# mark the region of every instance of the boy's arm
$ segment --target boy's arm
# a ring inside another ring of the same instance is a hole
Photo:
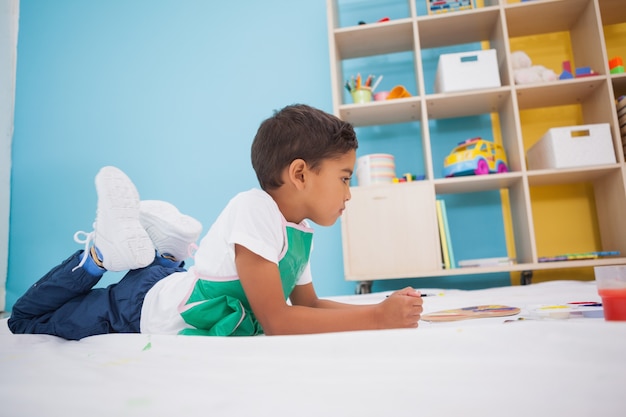
[[[288,305],[284,298],[279,272],[277,265],[263,258],[240,245],[235,245],[235,257],[239,278],[254,313],[267,335],[317,333],[341,331],[417,327],[422,309],[422,300],[418,292],[408,289],[397,292],[379,304],[346,308],[348,305],[325,300],[318,300],[311,285],[306,285],[299,288],[292,298],[293,305]]]
[[[290,296],[290,302],[294,305],[306,306],[316,308],[343,309],[348,309],[365,307],[369,307],[369,304],[363,305],[345,303],[321,298],[318,298],[312,283],[302,285],[296,285]],[[416,296],[417,294],[410,289],[405,289]]]

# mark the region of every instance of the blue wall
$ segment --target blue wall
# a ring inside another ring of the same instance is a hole
[[[143,199],[166,199],[203,222],[206,230],[228,200],[238,192],[258,185],[249,161],[249,147],[260,122],[285,105],[301,101],[332,113],[325,0],[276,0],[233,2],[213,2],[198,0],[21,0],[20,9],[10,232],[7,307],[50,268],[79,248],[71,236],[78,230],[90,231],[97,201],[92,179],[102,165],[116,165],[134,180]],[[354,283],[343,281],[340,223],[328,228],[317,227],[313,269],[317,291],[322,296],[353,293]],[[411,283],[420,286],[463,286],[444,280],[422,280]],[[393,280],[384,285],[399,287],[411,282]],[[102,286],[120,278],[114,274],[107,274]]]

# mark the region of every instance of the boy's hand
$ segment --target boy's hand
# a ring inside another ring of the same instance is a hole
[[[403,289],[392,293],[391,295],[378,305],[377,314],[380,327],[385,329],[390,328],[414,328],[418,327],[418,322],[423,311],[423,300],[419,291],[417,291],[410,287],[407,287]]]

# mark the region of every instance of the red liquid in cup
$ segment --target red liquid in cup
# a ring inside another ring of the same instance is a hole
[[[624,289],[599,289],[598,292],[602,299],[605,320],[612,321],[626,321],[626,288]]]

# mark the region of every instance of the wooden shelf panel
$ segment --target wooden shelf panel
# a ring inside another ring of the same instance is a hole
[[[420,97],[411,97],[407,98],[382,101],[373,101],[369,103],[349,104],[340,106],[339,111],[339,117],[343,120],[347,121],[357,126],[382,125],[418,121],[422,119],[421,112],[421,101]]]
[[[528,179],[529,186],[536,186],[577,183],[592,182],[620,170],[620,164],[608,165],[596,166],[556,169],[534,170],[527,173]]]
[[[345,28],[336,29],[334,33],[335,34],[336,46],[340,59],[347,59],[414,50],[413,24],[411,19],[402,19],[392,21],[368,24]]]
[[[508,265],[489,267],[458,268],[434,270],[426,273],[422,272],[418,274],[402,274],[381,276],[372,274],[373,275],[347,276],[344,278],[348,281],[356,281],[379,280],[409,278],[424,278],[448,276],[474,275],[481,274],[500,273],[530,271],[561,269],[584,268],[608,265],[621,265],[626,264],[626,257],[608,257],[599,259],[585,260],[577,260],[553,262],[520,263],[512,265]]]
[[[623,0],[599,0],[599,4],[603,25],[609,25],[621,23],[626,22],[626,5]]]
[[[510,88],[506,87],[499,87],[499,88],[476,90],[470,90],[461,92],[451,93],[434,94],[426,96],[426,107],[429,119],[438,119],[460,117],[484,114],[494,112],[498,112],[504,103],[510,96]]]
[[[616,97],[623,96],[621,95],[626,95],[626,73],[621,73],[623,74],[612,74],[611,76],[611,80],[613,84],[614,93]]]
[[[568,31],[576,23],[584,9],[590,0],[544,0],[542,1],[526,2],[508,5],[505,9],[505,14],[509,37],[513,38],[523,36],[555,32]]]
[[[470,90],[456,93],[434,94],[425,96],[428,119],[440,119],[461,117],[498,112],[510,96],[510,87],[501,87],[496,89]],[[518,103],[520,110],[582,103],[596,88],[600,88],[607,79],[603,76],[597,76],[539,84],[515,87]],[[399,123],[403,122],[421,120],[417,96],[412,98],[360,104],[350,104],[342,105],[340,109],[341,117],[357,126],[366,125]],[[612,78],[616,95],[626,94],[626,74]]]
[[[560,80],[552,82],[524,85],[516,85],[515,89],[520,110],[535,108],[547,107],[581,103],[597,89],[602,87],[607,80],[607,76],[591,76],[589,77],[577,78],[566,80]]]
[[[487,175],[469,176],[437,179],[433,181],[435,186],[435,190],[437,194],[448,194],[476,192],[509,188],[522,182],[522,176],[520,173],[510,172],[512,173],[491,174]]]

